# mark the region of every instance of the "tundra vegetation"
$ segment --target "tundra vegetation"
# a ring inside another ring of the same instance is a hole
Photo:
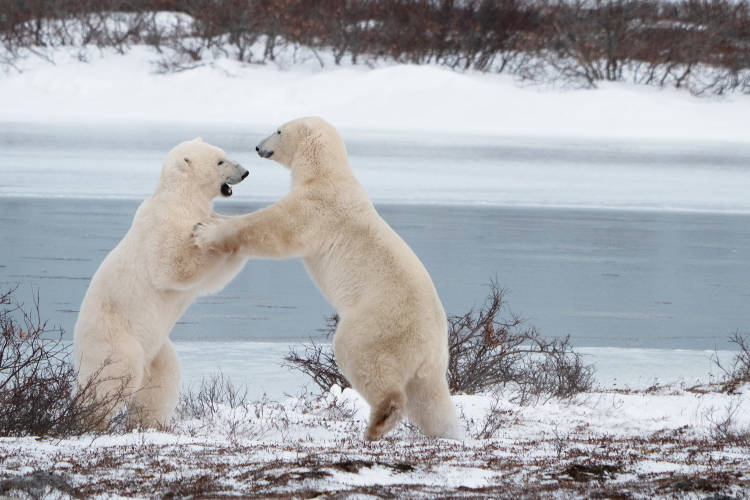
[[[750,3],[746,0],[676,0],[672,1],[614,0],[216,0],[209,4],[187,0],[35,0],[0,3],[0,65],[11,70],[19,59],[34,54],[44,56],[51,47],[108,47],[123,53],[135,44],[152,46],[158,54],[159,71],[179,71],[202,65],[220,56],[251,63],[268,63],[290,53],[293,59],[308,58],[324,64],[376,64],[382,61],[415,64],[439,64],[458,70],[514,74],[519,80],[592,88],[605,81],[620,81],[686,89],[695,95],[719,95],[731,92],[750,93]]]
[[[15,498],[79,498],[116,493],[121,496],[212,497],[236,494],[251,498],[318,496],[327,494],[426,497],[542,496],[616,498],[746,498],[750,487],[750,422],[745,414],[750,369],[749,340],[738,332],[730,339],[739,348],[719,381],[696,385],[656,385],[642,390],[593,388],[593,374],[566,339],[547,340],[509,311],[500,288],[493,282],[483,307],[450,318],[451,363],[448,375],[454,390],[467,394],[455,396],[467,438],[464,442],[427,438],[406,421],[377,444],[360,440],[368,415],[365,402],[346,386],[326,345],[308,345],[307,354],[290,355],[285,363],[308,374],[319,389],[329,389],[318,395],[301,392],[282,401],[248,399],[247,392],[220,373],[182,391],[173,421],[166,429],[127,431],[122,415],[104,430],[92,430],[90,416],[104,413],[85,396],[91,387],[75,387],[76,376],[62,332],[41,320],[36,299],[29,309],[18,301],[15,288],[0,295],[0,493]]]

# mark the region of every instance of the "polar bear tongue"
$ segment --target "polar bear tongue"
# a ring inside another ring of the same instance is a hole
[[[230,185],[226,183],[225,183],[221,185],[221,194],[225,197],[230,197],[232,194],[232,189]]]

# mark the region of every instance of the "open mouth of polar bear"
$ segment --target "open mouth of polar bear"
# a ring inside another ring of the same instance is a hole
[[[230,184],[236,184],[243,181],[249,174],[248,170],[241,169],[245,171],[238,177],[230,177],[227,181],[222,184],[220,188],[221,194],[225,197],[230,197],[232,194],[232,188]]]
[[[226,178],[224,183],[221,184],[220,189],[222,196],[227,197],[231,196],[233,191],[231,185],[240,183],[249,175],[249,171],[248,171],[243,168],[238,164],[235,164],[235,170],[230,176]]]

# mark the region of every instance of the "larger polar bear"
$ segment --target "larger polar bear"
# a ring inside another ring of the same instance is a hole
[[[105,402],[122,395],[128,404],[128,424],[155,427],[164,425],[176,405],[180,372],[179,363],[173,346],[168,337],[173,325],[198,295],[219,290],[240,271],[245,261],[244,257],[200,250],[194,246],[191,235],[193,227],[200,220],[213,217],[212,200],[219,195],[231,196],[231,185],[241,181],[249,174],[243,167],[227,158],[222,150],[198,139],[178,144],[166,157],[155,192],[139,206],[129,231],[104,260],[94,275],[82,303],[75,327],[74,340],[79,386],[94,388],[96,401]],[[97,416],[103,425],[119,406],[113,406]]]
[[[429,275],[421,262],[408,246],[379,215],[350,168],[344,143],[335,128],[320,118],[301,118],[285,124],[255,148],[261,156],[272,159],[291,170],[292,183],[290,193],[276,204],[252,214],[228,218],[196,227],[196,244],[226,253],[275,258],[302,257],[307,270],[321,291],[337,310],[340,318],[333,341],[335,357],[344,375],[371,406],[370,421],[364,437],[376,441],[393,428],[404,414],[429,436],[460,438],[460,429],[455,408],[451,401],[446,376],[448,359],[446,314]]]

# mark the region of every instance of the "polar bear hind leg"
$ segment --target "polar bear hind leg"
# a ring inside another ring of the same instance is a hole
[[[178,396],[180,375],[180,365],[173,344],[167,340],[147,368],[145,372],[142,386],[134,393],[129,405],[128,414],[128,427],[163,428],[167,425],[169,417],[176,406]]]
[[[89,395],[91,401],[96,407],[89,420],[92,427],[97,430],[103,430],[107,428],[112,417],[116,415],[142,384],[144,369],[144,353],[139,343],[131,337],[126,336],[113,343],[102,346],[90,346],[86,353],[79,361],[78,376],[79,388],[83,388]]]
[[[456,410],[451,400],[447,381],[443,371],[433,370],[425,374],[418,371],[406,386],[407,400],[406,412],[410,421],[416,424],[424,434],[428,436],[461,440],[463,436]]]
[[[406,395],[403,382],[404,378],[399,369],[401,364],[386,352],[377,353],[377,350],[364,348],[358,340],[362,338],[361,331],[366,328],[364,321],[350,324],[341,320],[334,337],[334,353],[339,367],[346,378],[371,407],[370,418],[365,434],[365,439],[369,441],[377,441],[395,427],[404,415],[406,408]]]
[[[380,439],[397,425],[403,416],[406,402],[406,397],[404,392],[397,389],[385,394],[379,398],[379,402],[371,406],[370,420],[367,428],[365,432],[365,439],[369,441],[376,441]]]

